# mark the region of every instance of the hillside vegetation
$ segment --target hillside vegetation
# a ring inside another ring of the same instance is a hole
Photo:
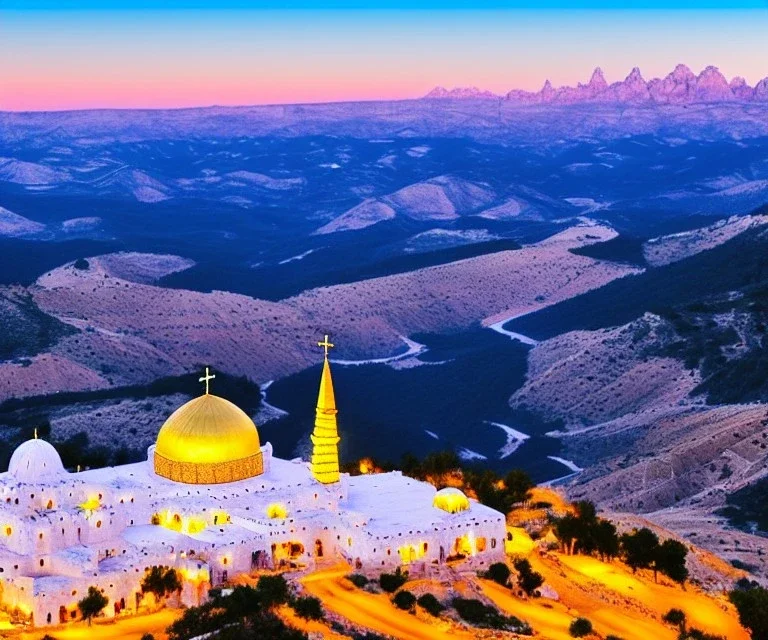
[[[0,290],[0,357],[0,361],[33,356],[48,349],[61,338],[76,333],[76,329],[41,311],[31,296],[20,288]]]

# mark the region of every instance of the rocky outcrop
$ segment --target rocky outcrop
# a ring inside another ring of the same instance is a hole
[[[608,84],[601,69],[596,67],[588,84],[579,83],[576,87],[567,86],[555,88],[548,79],[540,91],[535,92],[513,89],[505,95],[506,100],[515,104],[532,105],[553,103],[560,104],[574,104],[591,102],[629,104],[691,104],[695,103],[768,101],[768,78],[760,81],[754,88],[749,86],[743,78],[735,77],[729,83],[717,67],[707,66],[697,77],[686,65],[680,64],[664,78],[656,78],[646,81],[636,66],[623,81]],[[424,97],[432,99],[452,99],[493,97],[497,95],[477,88],[456,88],[448,91],[439,86]]]

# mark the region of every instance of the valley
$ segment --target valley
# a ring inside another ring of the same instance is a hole
[[[87,437],[88,464],[115,462],[102,447],[117,447],[120,461],[141,458],[169,412],[197,393],[197,371],[209,365],[221,376],[222,392],[240,394],[280,457],[306,456],[314,406],[299,399],[312,396],[320,359],[315,340],[328,332],[336,346],[331,356],[339,394],[342,460],[348,464],[367,456],[397,464],[403,455],[453,450],[468,464],[498,472],[523,467],[535,481],[562,486],[572,499],[587,498],[621,518],[643,517],[763,578],[768,547],[754,521],[727,517],[729,498],[766,477],[766,339],[768,132],[763,103],[685,104],[517,104],[452,97],[396,103],[205,109],[154,114],[133,110],[121,121],[112,113],[0,114],[0,392],[2,454],[40,425],[63,451]]]

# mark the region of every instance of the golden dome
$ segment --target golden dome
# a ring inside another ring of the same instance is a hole
[[[252,420],[239,408],[231,402],[211,394],[205,394],[181,406],[168,418],[158,434],[154,455],[155,472],[159,475],[180,482],[195,484],[224,483],[252,477],[263,473],[263,464],[258,431]]]

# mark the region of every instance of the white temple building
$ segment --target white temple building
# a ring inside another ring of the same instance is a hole
[[[8,471],[0,475],[0,604],[7,609],[18,608],[38,626],[63,623],[78,617],[77,602],[95,585],[109,597],[106,616],[137,611],[142,599],[140,586],[148,567],[174,566],[183,579],[182,603],[193,606],[205,601],[209,589],[261,568],[304,567],[345,559],[355,571],[376,573],[403,565],[429,572],[454,559],[479,567],[504,559],[505,515],[469,499],[458,489],[435,490],[432,485],[405,477],[399,472],[352,476],[339,472],[336,409],[326,338],[321,344],[326,350],[318,400],[311,462],[275,458],[270,443],[262,445],[254,422],[231,402],[209,393],[210,374],[205,376],[206,393],[177,409],[163,425],[144,462],[69,474],[52,444],[36,438],[20,445],[11,458]]]

